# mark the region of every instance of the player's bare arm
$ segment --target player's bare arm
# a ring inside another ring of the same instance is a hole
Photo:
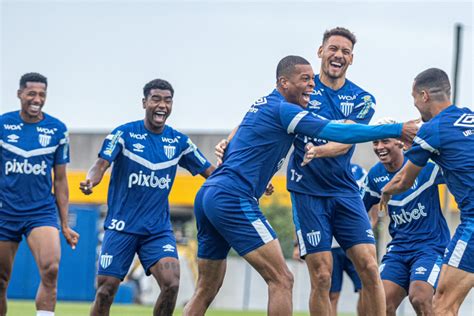
[[[217,166],[220,166],[222,163],[223,157],[228,144],[235,134],[237,131],[238,127],[237,125],[231,132],[226,139],[222,139],[215,147],[215,155],[217,158]]]
[[[79,234],[70,228],[68,222],[69,195],[67,178],[66,173],[66,164],[59,165],[54,165],[54,192],[56,199],[56,203],[59,211],[59,215],[60,219],[62,232],[68,244],[74,249],[75,249],[79,239]]]
[[[207,168],[204,172],[200,173],[200,175],[206,179],[210,176],[215,169],[216,169],[215,166],[211,165],[211,166]]]
[[[387,211],[387,204],[390,199],[392,195],[401,193],[409,189],[413,184],[418,175],[422,169],[422,167],[417,166],[410,161],[408,161],[401,171],[397,173],[389,183],[383,188],[380,202],[379,207],[380,210]]]
[[[80,182],[80,190],[84,193],[82,194],[88,195],[92,193],[92,188],[99,184],[102,180],[103,176],[110,165],[108,161],[102,158],[98,158],[89,170],[85,180]]]
[[[400,138],[405,148],[406,149],[410,148],[414,138],[416,135],[419,129],[420,119],[415,119],[417,120],[411,120],[404,123],[403,122],[402,134]]]

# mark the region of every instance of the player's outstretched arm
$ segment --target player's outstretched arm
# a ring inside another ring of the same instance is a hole
[[[234,128],[226,139],[222,139],[215,147],[215,155],[217,158],[217,167],[221,165],[223,161],[224,154],[228,144],[234,136],[238,129],[238,126]]]
[[[207,179],[212,173],[216,168],[215,166],[211,165],[211,166],[207,168],[204,172],[200,173],[200,175]]]
[[[102,158],[98,158],[89,170],[85,180],[80,182],[80,190],[84,193],[82,194],[88,195],[92,193],[92,188],[99,184],[101,181],[105,172],[108,168],[110,166],[110,162]]]
[[[392,195],[399,194],[407,190],[412,186],[423,167],[417,166],[410,161],[408,161],[405,165],[382,190],[382,194],[379,206],[379,210],[387,211],[387,204],[390,199]]]
[[[75,249],[79,239],[79,234],[70,228],[68,222],[69,195],[67,178],[66,171],[66,164],[59,165],[54,165],[54,192],[56,199],[56,203],[59,211],[59,215],[60,219],[62,232],[68,244],[74,249]]]

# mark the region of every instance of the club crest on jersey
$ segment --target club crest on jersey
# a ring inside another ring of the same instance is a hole
[[[7,136],[7,141],[13,143],[17,143],[19,138],[19,136],[15,134],[11,134]]]
[[[313,231],[311,232],[306,234],[307,239],[310,244],[314,247],[315,247],[319,244],[321,239],[321,235],[320,231]]]
[[[113,260],[113,256],[106,253],[106,254],[101,255],[100,260],[100,264],[103,269],[107,269],[105,268],[109,267]]]
[[[346,117],[350,115],[352,112],[354,105],[354,103],[353,102],[349,102],[345,101],[347,102],[341,102],[340,104],[340,108],[343,113]]]
[[[163,146],[165,154],[168,159],[172,159],[174,157],[176,150],[176,146],[166,145]]]
[[[51,140],[51,136],[49,135],[43,134],[39,134],[38,137],[39,143],[44,147],[48,146],[50,144]]]

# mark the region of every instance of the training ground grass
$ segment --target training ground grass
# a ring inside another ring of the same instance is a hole
[[[55,313],[56,316],[85,316],[89,315],[91,303],[75,303],[58,301]],[[111,315],[124,316],[151,316],[153,310],[152,306],[130,305],[113,304],[111,311]],[[35,308],[34,301],[14,300],[8,300],[8,316],[18,316],[35,315]],[[240,311],[218,310],[209,310],[205,315],[212,316],[263,316],[267,313],[263,311]],[[182,316],[182,310],[180,309],[175,311],[174,316]],[[299,316],[308,315],[308,313],[294,313],[294,316]],[[338,314],[342,316],[351,316],[355,314]]]

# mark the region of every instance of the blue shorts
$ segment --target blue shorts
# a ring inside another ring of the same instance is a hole
[[[331,250],[333,258],[333,269],[331,281],[331,285],[330,292],[332,293],[336,292],[340,292],[342,288],[343,278],[343,272],[345,271],[351,279],[354,285],[354,292],[357,292],[361,290],[361,281],[358,275],[352,262],[346,255],[344,251],[340,246],[336,248],[332,248]]]
[[[57,215],[49,215],[35,218],[29,218],[22,221],[0,220],[0,240],[2,241],[21,242],[23,234],[27,238],[33,229],[38,227],[49,226],[59,229],[58,220]]]
[[[113,230],[106,230],[105,232],[100,255],[98,261],[98,274],[116,277],[122,280],[128,272],[136,252],[138,253],[140,261],[147,275],[150,275],[150,268],[162,258],[167,257],[178,258],[175,238],[172,231],[165,231],[159,234],[145,236],[120,232]]]
[[[196,196],[195,203],[195,213],[198,231],[198,257],[203,259],[220,260],[225,259],[231,247],[235,249],[240,256],[242,256],[260,247],[276,238],[276,234],[259,208],[258,202],[252,199],[244,198],[231,194],[227,191],[217,186],[207,186],[201,188]]]
[[[442,254],[435,250],[431,251],[420,251],[412,253],[396,253],[388,252],[383,258],[379,269],[382,280],[388,280],[395,283],[406,290],[408,294],[410,283],[414,281],[424,281],[432,285],[434,289],[436,289],[442,263]]]
[[[470,273],[474,273],[474,219],[469,219],[461,222],[456,231],[453,237],[449,243],[446,249],[444,258],[443,263],[468,272]]]
[[[375,244],[375,241],[369,218],[362,201],[360,197],[318,197],[294,192],[290,192],[292,201],[293,217],[299,245],[300,254],[301,258],[308,254],[326,251],[331,251],[332,239],[333,235],[344,251],[355,245],[360,244]]]

